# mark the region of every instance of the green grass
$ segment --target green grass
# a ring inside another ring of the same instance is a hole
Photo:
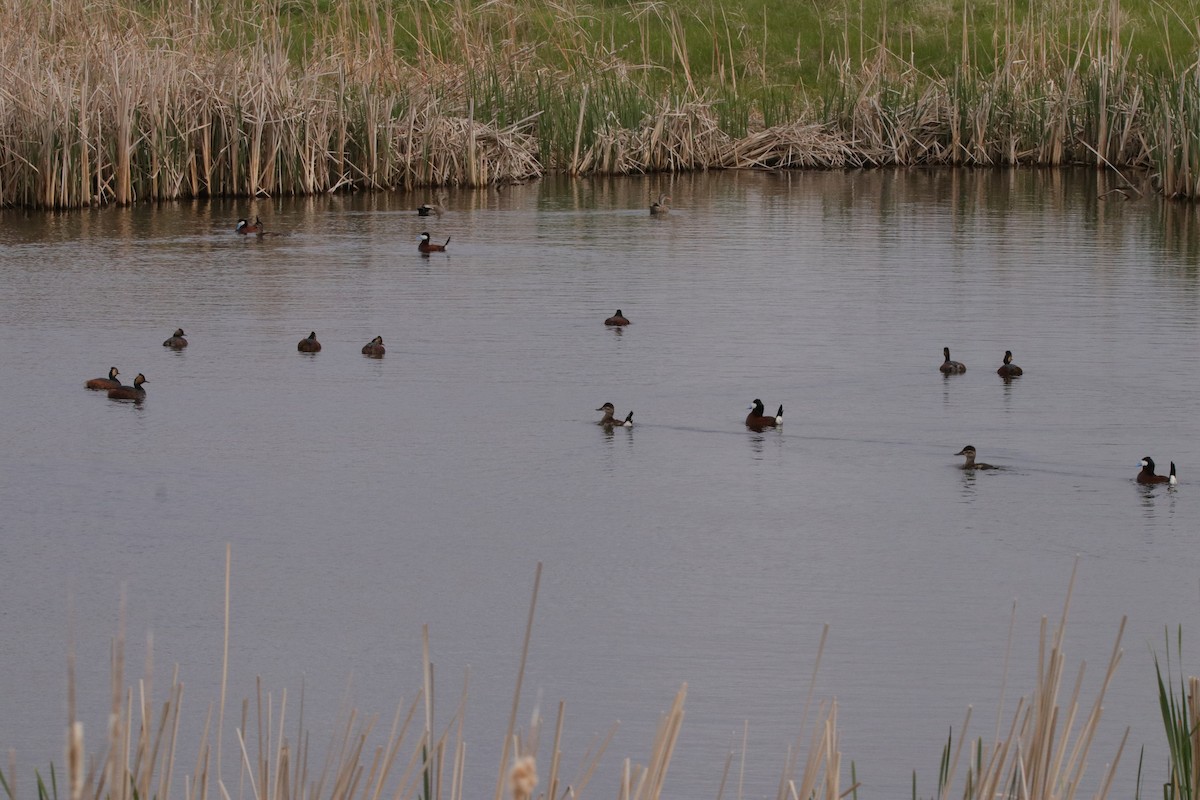
[[[1171,664],[1171,646],[1169,634],[1166,639],[1165,657],[1166,676],[1156,654],[1155,665],[1161,711],[1169,752],[1169,776],[1163,787],[1164,800],[1195,800],[1200,794],[1200,776],[1197,772],[1199,754],[1197,746],[1200,742],[1200,699],[1196,695],[1200,688],[1200,680],[1194,677],[1184,678],[1182,671],[1182,628],[1179,629],[1175,649],[1180,671],[1177,687]]]

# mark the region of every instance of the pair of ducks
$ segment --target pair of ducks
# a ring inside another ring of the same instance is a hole
[[[773,417],[764,416],[764,403],[759,399],[755,399],[753,403],[749,406],[750,412],[746,419],[746,426],[754,430],[762,430],[766,428],[781,426],[783,419],[783,405],[779,407],[777,414]],[[609,427],[619,426],[626,427],[632,427],[633,411],[629,412],[623,422],[618,422],[615,412],[615,406],[611,403],[606,403],[595,410],[604,412],[602,419],[598,421],[599,425]]]
[[[377,336],[364,346],[360,352],[364,355],[375,358],[382,358],[386,352],[381,335]],[[314,330],[309,335],[309,336],[299,341],[297,347],[299,352],[315,353],[321,351],[322,347],[320,343],[317,339]]]
[[[1138,484],[1157,484],[1166,483],[1172,486],[1177,485],[1176,468],[1174,462],[1170,463],[1169,475],[1156,475],[1155,470],[1155,462],[1148,455],[1138,462],[1141,469],[1136,478]],[[965,470],[979,470],[1000,469],[992,465],[975,461],[977,453],[975,446],[967,445],[957,455],[965,456],[965,463],[960,467]]]
[[[136,376],[131,386],[122,385],[117,377],[120,371],[114,366],[110,368],[108,377],[91,379],[85,382],[85,387],[90,390],[107,391],[107,396],[112,399],[140,401],[144,399],[147,393],[142,385],[148,382],[144,375],[140,373]]]
[[[1009,378],[1021,376],[1024,372],[1020,367],[1012,363],[1012,352],[1006,350],[1001,367],[997,368],[997,374],[1002,377]],[[939,369],[945,375],[966,373],[965,363],[951,360],[949,348],[944,346],[944,361]]]

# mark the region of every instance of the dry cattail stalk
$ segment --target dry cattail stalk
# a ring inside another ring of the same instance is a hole
[[[509,773],[509,784],[512,800],[530,800],[538,783],[538,776],[535,758],[531,755],[525,755],[515,760]]]

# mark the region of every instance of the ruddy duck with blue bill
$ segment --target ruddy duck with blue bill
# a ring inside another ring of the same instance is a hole
[[[443,244],[432,243],[429,232],[422,232],[420,236],[420,240],[418,248],[420,253],[425,254],[433,252],[440,252],[445,251],[450,240],[450,236]]]
[[[776,415],[772,417],[764,416],[765,407],[761,399],[755,399],[749,407],[750,412],[746,418],[745,423],[747,427],[753,430],[762,430],[766,428],[781,426],[783,421],[783,408],[782,403],[779,407]]]
[[[1018,366],[1012,363],[1012,351],[1005,351],[1002,367],[997,369],[997,374],[1005,378],[1017,377],[1023,375],[1023,370]]]
[[[265,233],[265,227],[256,215],[254,222],[250,223],[244,218],[238,220],[235,229],[235,233],[243,235],[252,235],[263,236]]]
[[[135,378],[132,386],[121,385],[108,391],[107,396],[112,399],[140,401],[144,399],[146,394],[143,384],[148,382],[143,374],[139,373]]]
[[[940,371],[944,374],[960,374],[965,373],[966,368],[963,363],[951,360],[950,355],[949,347],[944,347],[944,361],[940,367]]]
[[[92,390],[109,390],[117,388],[121,386],[120,382],[117,378],[119,371],[114,365],[110,370],[107,378],[100,378],[90,379],[85,382],[85,388]]]
[[[188,341],[184,338],[185,334],[182,328],[178,328],[171,337],[163,342],[163,346],[174,349],[181,349],[188,347]]]
[[[631,324],[629,320],[623,316],[621,309],[617,309],[615,314],[605,320],[604,324],[607,326],[626,326]]]
[[[967,445],[955,455],[960,455],[965,457],[965,462],[960,468],[966,470],[981,470],[998,469],[989,463],[977,462],[975,460],[977,452],[975,447],[971,445]]]
[[[1176,468],[1174,461],[1170,462],[1169,475],[1159,475],[1155,474],[1155,463],[1152,458],[1147,456],[1142,458],[1140,462],[1141,470],[1138,474],[1136,479],[1138,484],[1155,484],[1166,483],[1173,486],[1177,485]]]

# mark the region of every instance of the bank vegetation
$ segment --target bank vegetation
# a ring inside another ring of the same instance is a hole
[[[827,7],[759,0],[736,4],[554,0],[0,0],[0,206],[53,208],[211,197],[273,196],[518,182],[552,171],[582,175],[721,169],[853,168],[892,165],[998,166],[1087,164],[1118,172],[1135,193],[1143,182],[1171,199],[1200,195],[1200,75],[1196,8],[1154,5],[1132,11],[1115,0],[1059,0],[1029,8],[1004,0],[985,6],[951,0],[924,0],[919,13],[889,20],[886,2],[849,0]]]

